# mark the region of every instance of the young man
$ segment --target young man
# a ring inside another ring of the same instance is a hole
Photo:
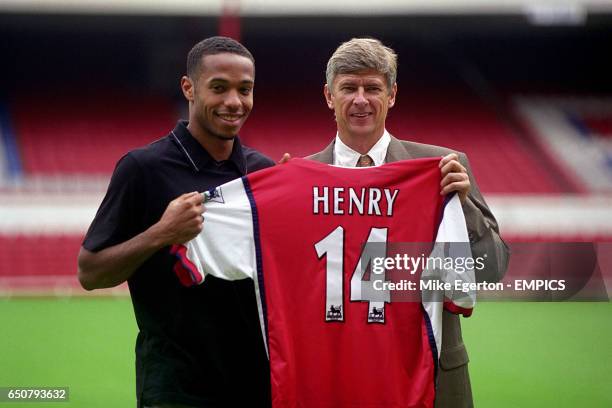
[[[127,280],[139,329],[136,345],[136,388],[139,407],[236,407],[269,405],[269,369],[260,331],[252,280],[230,282],[212,279],[208,285],[186,288],[180,285],[173,272],[174,257],[169,254],[169,246],[189,241],[202,230],[202,195],[197,191],[205,191],[231,180],[274,164],[269,158],[241,144],[237,135],[252,109],[255,71],[253,55],[239,43],[226,37],[212,37],[198,43],[188,52],[187,75],[181,78],[181,89],[189,104],[189,121],[182,121],[165,137],[145,147],[129,152],[118,162],[105,197],[88,231],[78,258],[80,283],[87,290],[116,286]]]
[[[396,78],[397,70],[397,57],[393,50],[384,46],[379,40],[360,38],[345,42],[334,52],[327,65],[324,93],[329,108],[334,111],[337,124],[337,136],[324,150],[309,157],[313,160],[343,166],[368,166],[408,159],[427,157],[443,157],[439,164],[442,174],[441,195],[455,192],[459,195],[467,224],[472,252],[474,258],[486,255],[486,268],[477,272],[477,280],[496,281],[502,278],[507,266],[509,253],[507,247],[500,237],[496,220],[486,204],[471,173],[467,157],[462,153],[457,153],[447,148],[399,140],[389,134],[385,127],[387,111],[394,106],[397,90]],[[467,368],[468,356],[462,340],[459,317],[444,310],[443,319],[443,335],[436,393],[436,407],[460,408],[473,406],[470,381]]]

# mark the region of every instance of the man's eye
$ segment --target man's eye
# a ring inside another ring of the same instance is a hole
[[[248,95],[252,92],[252,88],[243,88],[239,91],[244,95]]]
[[[221,85],[213,85],[212,88],[213,91],[218,92],[223,92],[225,89],[225,87]]]

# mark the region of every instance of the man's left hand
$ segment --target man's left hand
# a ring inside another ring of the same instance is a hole
[[[291,158],[291,155],[288,153],[284,153],[280,160],[279,159],[278,164],[283,164],[287,163]]]
[[[457,153],[452,153],[443,157],[439,164],[441,171],[442,178],[441,185],[441,195],[445,195],[451,192],[457,192],[462,203],[464,203],[471,187],[466,168],[460,163]]]

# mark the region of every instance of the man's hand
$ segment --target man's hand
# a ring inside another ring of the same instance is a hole
[[[101,288],[113,287],[126,281],[134,272],[141,265],[157,251],[162,248],[173,244],[182,244],[194,238],[203,228],[203,194],[196,192],[181,195],[171,202],[170,202],[160,220],[150,228],[125,242],[123,242],[93,253],[82,247],[78,257],[79,273],[79,281],[86,290]]]
[[[439,164],[441,171],[442,178],[441,185],[441,195],[445,195],[454,191],[458,193],[461,202],[464,203],[465,200],[469,192],[471,187],[467,171],[463,165],[459,161],[458,155],[454,152],[443,157]]]
[[[174,244],[182,244],[196,237],[202,231],[203,225],[203,214],[205,210],[203,203],[203,194],[196,192],[190,192],[182,195],[169,203],[161,218],[155,225],[151,227],[161,247]]]
[[[284,153],[280,160],[279,159],[278,164],[282,164],[286,163],[291,159],[291,155],[288,153]]]

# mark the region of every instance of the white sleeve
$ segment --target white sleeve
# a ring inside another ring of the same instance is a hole
[[[443,217],[436,240],[436,245],[444,245],[444,257],[453,261],[454,267],[446,267],[442,269],[442,280],[454,289],[445,292],[445,309],[457,314],[462,314],[466,317],[470,315],[476,301],[476,290],[470,287],[475,283],[474,263],[466,223],[459,196],[455,194],[445,207]]]
[[[456,193],[449,201],[444,208],[443,217],[439,226],[435,244],[427,262],[427,268],[424,268],[421,277],[421,281],[438,281],[452,288],[447,290],[421,290],[422,305],[429,317],[438,352],[438,358],[440,357],[442,341],[442,312],[444,308],[452,313],[470,316],[476,301],[476,293],[474,289],[466,291],[455,290],[456,282],[469,284],[475,282],[475,277],[473,267],[465,267],[464,262],[472,257],[466,224],[459,197]],[[420,287],[424,287],[423,282]]]
[[[445,290],[443,296],[439,294],[423,293],[424,300],[444,301],[444,308],[453,313],[462,314],[466,317],[470,315],[475,304],[476,300],[474,265],[465,219],[458,195],[456,193],[449,201],[444,208],[443,217],[439,226],[435,244],[428,261],[428,267],[423,271],[422,279],[428,279],[439,280],[451,289]]]
[[[187,286],[202,283],[208,274],[226,280],[236,280],[250,278],[254,278],[256,274],[256,258],[253,219],[251,204],[242,179],[236,179],[205,193],[205,206],[203,230],[200,234],[186,244],[173,247],[172,252],[176,254],[179,259],[175,266],[175,271],[183,284]]]

